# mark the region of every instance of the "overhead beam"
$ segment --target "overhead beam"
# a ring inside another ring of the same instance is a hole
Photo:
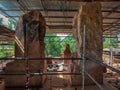
[[[110,24],[114,25],[118,24],[119,26],[120,23],[115,23],[103,22],[103,24]]]
[[[120,19],[120,18],[116,17],[103,17],[103,19]]]
[[[14,20],[15,21],[17,20],[11,16],[1,9],[0,10],[5,16],[10,18]]]
[[[48,23],[72,23],[72,21],[45,21]]]
[[[114,10],[100,10],[103,12],[109,12],[116,13],[120,13],[120,11]]]
[[[72,33],[72,29],[63,29],[65,30],[61,29],[47,29],[46,32],[49,33]]]
[[[60,9],[46,9],[48,13],[49,12],[62,12],[64,10]],[[6,9],[8,10],[4,9],[2,10],[5,11],[9,12],[10,11],[11,12],[12,11],[16,12],[21,11],[23,10],[17,9]],[[120,13],[120,11],[114,10],[100,10],[103,12],[109,12],[116,13]],[[64,9],[65,12],[77,12],[79,10],[77,9]],[[24,11],[29,11],[34,10],[38,10],[42,12],[46,10],[42,9],[26,9],[28,10],[24,10]]]
[[[115,24],[118,25],[119,25],[119,20],[116,21],[116,22],[110,25],[109,26],[108,28],[103,30],[103,32],[104,32],[112,28]]]
[[[42,16],[45,18],[73,18],[73,16]],[[19,16],[10,16],[16,18],[21,17]]]
[[[72,25],[48,25],[49,29],[72,29]]]
[[[73,18],[75,16],[42,16],[45,18]],[[120,19],[120,18],[116,17],[103,17],[103,19]],[[11,17],[15,17],[13,18],[17,17],[21,17],[19,16],[9,16]]]
[[[73,16],[42,16],[45,18],[73,18]]]
[[[49,12],[62,12],[64,10],[60,9],[45,9]],[[66,11],[71,12],[77,12],[79,10],[77,9],[64,9],[65,12],[68,12]],[[5,10],[4,8],[4,11],[23,11],[19,9],[11,9]],[[43,9],[27,9],[29,10],[24,10],[26,11],[37,10],[42,11],[46,11]]]
[[[116,1],[120,1],[118,0],[42,0],[43,2],[46,1],[68,1],[69,3],[69,1],[82,2],[88,2],[99,1],[104,2],[108,2],[111,1],[109,2],[114,1],[112,2]],[[11,1],[17,1],[15,0],[8,0]],[[2,1],[6,1],[4,0],[0,0],[0,1],[4,2]]]
[[[0,25],[0,41],[13,41],[14,39],[15,31],[9,29],[5,27]]]

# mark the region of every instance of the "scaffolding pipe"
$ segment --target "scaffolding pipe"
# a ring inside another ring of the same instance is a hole
[[[48,72],[44,73],[40,72],[42,73],[32,73],[28,74],[31,76],[35,76],[48,75],[81,75],[81,72],[77,73],[78,72],[74,73],[70,73],[60,72]],[[27,74],[25,73],[5,73],[7,74],[3,73],[0,73],[0,76],[25,76]]]
[[[28,57],[27,59],[29,60],[82,60],[82,58],[30,58]],[[26,58],[20,57],[16,57],[14,58],[0,58],[0,60],[26,60],[26,59]]]
[[[26,35],[25,40],[26,44],[25,42],[26,46],[25,44],[26,53],[25,51],[26,63],[26,89],[29,90],[30,90],[29,85],[30,81],[29,68],[29,62],[27,58],[28,58],[28,24],[26,24]]]
[[[113,62],[112,60],[113,58],[113,54],[112,51],[113,53],[112,49],[112,45],[111,38],[110,39],[110,56],[109,63],[111,67]],[[111,37],[111,35],[109,36]]]
[[[89,57],[88,55],[85,55],[86,60],[90,59],[92,61],[98,64],[100,64],[105,67],[119,74],[120,74],[120,70],[117,69],[106,64],[102,62],[102,60],[97,59]],[[82,58],[28,58],[28,60],[65,60],[63,59],[68,60],[82,60]],[[25,60],[25,58],[0,58],[0,60]]]
[[[102,62],[102,60],[94,58],[92,58],[87,55],[85,57],[96,63],[101,65],[113,71],[114,72],[118,73],[119,74],[120,74],[120,70],[117,69],[106,64]]]
[[[82,90],[85,90],[84,83],[85,85],[85,50],[86,44],[85,46],[86,42],[85,44],[86,40],[85,42],[86,36],[86,28],[84,24],[83,29],[83,53],[82,60],[83,58],[82,63]]]
[[[103,90],[103,87],[91,76],[86,70],[85,72],[92,81],[101,89],[99,90]]]

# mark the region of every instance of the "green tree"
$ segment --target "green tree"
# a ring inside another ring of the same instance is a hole
[[[55,35],[57,34],[46,34],[45,40],[46,46],[46,55],[58,56],[62,53],[63,53],[65,49],[65,45],[68,44],[70,45],[71,52],[75,52],[76,48],[76,45],[75,40],[72,35],[73,34],[70,34],[66,37],[63,39],[60,38],[62,37]]]
[[[9,29],[13,29],[13,21],[10,19],[8,19],[8,27]]]
[[[12,30],[16,29],[15,28],[16,23],[11,19],[8,19],[8,28]]]
[[[55,34],[46,34],[45,40],[46,46],[46,53],[47,57],[49,55],[55,56],[59,56],[61,52],[61,46],[59,42],[61,40],[60,37],[59,37]]]
[[[14,46],[14,42],[0,42],[0,58],[10,57],[14,56],[14,52],[15,48]],[[4,44],[4,45],[3,46],[3,44]],[[6,45],[5,46],[5,44],[6,44]]]
[[[118,47],[117,38],[110,38],[109,35],[107,38],[104,37],[103,41],[104,39],[103,44],[103,48],[110,48],[110,41],[113,48],[117,48]]]

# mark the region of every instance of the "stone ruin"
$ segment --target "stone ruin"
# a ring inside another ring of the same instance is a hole
[[[45,58],[45,46],[44,39],[46,31],[46,25],[45,21],[40,12],[41,11],[34,10],[36,11],[31,11],[21,17],[17,25],[16,31],[15,42],[16,42],[15,47],[15,57],[19,57],[38,58]],[[6,75],[8,73],[18,74],[16,73],[26,73],[26,61],[24,60],[19,61],[15,60],[16,61],[11,62],[6,65],[5,71]],[[22,86],[20,87],[25,87],[26,79],[26,75],[22,76],[6,76],[5,78],[6,86],[9,87],[17,87]],[[30,60],[29,63],[29,72],[32,73],[46,72],[46,60],[43,61],[39,60]],[[30,81],[30,86],[39,86],[43,84],[41,83],[44,83],[46,77],[44,76],[31,76]],[[26,47],[26,43],[27,45],[27,50]],[[27,34],[27,38],[26,40],[26,36]]]
[[[70,58],[71,58],[71,53],[69,44],[66,44],[64,52],[64,58],[67,58],[65,59]],[[64,64],[68,65],[69,60],[68,62],[68,60],[64,60]]]
[[[86,30],[86,36],[85,53],[86,54],[90,57],[97,59],[102,60],[102,36],[103,32],[102,25],[102,16],[101,7],[100,3],[95,2],[91,3],[88,2],[80,8],[79,12],[74,19],[73,23],[74,30],[73,28],[73,33],[76,40],[76,57],[79,58],[81,57],[80,53],[82,53],[83,49],[83,27],[85,24]],[[105,68],[99,64],[96,64],[96,63],[89,60],[85,61],[85,70],[99,83],[103,83],[103,74],[105,70]],[[82,67],[82,61],[81,61],[76,60],[72,62],[73,66],[72,64],[71,72],[76,73],[74,72],[79,72],[83,71],[79,68]],[[82,73],[80,76],[76,75],[72,75],[70,80],[72,85],[81,85],[82,83]],[[88,85],[95,84],[86,74],[85,77],[85,85]]]

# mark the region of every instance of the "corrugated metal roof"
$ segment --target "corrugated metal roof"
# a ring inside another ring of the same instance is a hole
[[[44,17],[45,17],[48,26],[52,25],[53,29],[55,29],[54,27],[56,27],[56,32],[59,30],[62,30],[59,28],[60,26],[64,26],[63,30],[67,30],[66,31],[68,34],[68,30],[66,29],[66,25],[72,26],[72,20],[81,5],[85,4],[85,2],[80,2],[70,1],[72,2],[64,1],[51,1],[45,0],[47,1],[39,0],[0,0],[0,8],[1,12],[0,13],[4,15],[15,19],[18,20],[19,16],[23,15],[28,10],[35,9],[39,9]],[[103,16],[104,19],[103,20],[104,34],[109,34],[111,29],[112,32],[110,33],[114,33],[119,32],[120,28],[120,3],[119,1],[117,2],[101,2],[102,6]],[[57,29],[56,25],[58,26],[59,24],[59,26]],[[71,33],[70,29],[69,30]]]

